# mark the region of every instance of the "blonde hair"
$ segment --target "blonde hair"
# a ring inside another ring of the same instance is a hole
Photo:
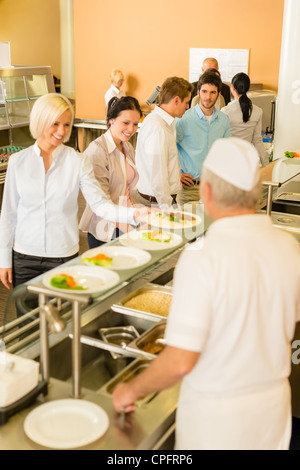
[[[122,71],[117,69],[113,69],[115,70],[112,70],[110,77],[112,83],[116,83],[120,80],[124,80],[124,75]]]
[[[64,142],[69,140],[72,130],[72,126],[74,118],[74,110],[70,101],[63,95],[56,93],[48,93],[38,98],[32,108],[30,116],[30,124],[29,126],[31,134],[34,139],[38,139],[43,134],[44,130],[49,129],[60,116],[66,111],[70,111],[71,115],[71,120],[69,133],[65,136]]]
[[[235,207],[240,207],[248,209],[254,208],[260,199],[262,187],[259,170],[257,170],[256,183],[254,187],[249,191],[245,191],[229,183],[203,166],[201,177],[201,184],[208,182],[211,187],[213,198],[219,209],[227,209]]]

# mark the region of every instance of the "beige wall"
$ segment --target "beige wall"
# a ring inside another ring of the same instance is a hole
[[[277,89],[279,69],[283,8],[284,0],[253,0],[249,1],[233,0],[216,0],[209,2],[202,0],[153,0],[149,2],[141,0],[133,0],[126,2],[119,0],[74,0],[75,48],[76,115],[82,118],[103,118],[105,114],[104,94],[110,85],[109,75],[112,68],[121,68],[126,76],[125,91],[137,97],[142,105],[157,85],[161,84],[166,77],[173,75],[181,76],[188,79],[189,69],[189,47],[250,49],[250,63],[249,74],[252,81],[263,83],[264,88]]]
[[[105,114],[104,101],[104,94],[110,85],[109,75],[112,68],[121,68],[126,76],[125,90],[138,98],[142,105],[157,85],[161,84],[166,77],[176,75],[188,78],[190,47],[217,48],[233,48],[250,49],[250,64],[249,73],[252,81],[263,83],[265,88],[277,89],[280,54],[283,8],[284,0],[253,0],[249,1],[233,0],[216,0],[209,2],[202,0],[190,0],[186,3],[181,0],[153,0],[149,2],[141,0],[132,0],[128,3],[118,0],[74,0],[75,60],[76,116],[87,118],[103,118]],[[10,41],[12,65],[51,65],[53,74],[60,77],[60,21],[59,0],[0,0],[0,16],[1,20],[0,41]]]
[[[0,17],[1,21],[0,32],[0,41],[9,41],[11,50],[11,61],[12,65],[32,65],[51,66],[54,75],[60,78],[60,25],[59,0],[0,0]]]

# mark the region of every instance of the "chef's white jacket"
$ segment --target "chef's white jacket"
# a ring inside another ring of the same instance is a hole
[[[166,332],[166,340],[169,345],[200,353],[200,358],[190,374],[185,377],[178,409],[177,426],[180,431],[177,443],[178,448],[184,448],[189,441],[194,448],[249,446],[254,449],[263,446],[278,448],[289,444],[291,417],[289,387],[287,382],[291,369],[291,343],[295,329],[295,324],[300,318],[300,257],[299,246],[293,237],[273,227],[270,217],[260,214],[221,218],[213,223],[204,238],[185,249],[175,270],[173,299]],[[268,423],[266,436],[262,439],[262,431],[265,436],[265,423]],[[236,435],[244,436],[240,441],[235,440]]]

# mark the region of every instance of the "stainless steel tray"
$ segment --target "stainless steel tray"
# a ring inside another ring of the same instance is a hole
[[[157,284],[149,283],[144,286],[123,299],[118,303],[112,305],[111,310],[119,313],[133,316],[146,319],[150,319],[155,322],[158,322],[162,320],[166,320],[166,315],[160,315],[142,310],[135,309],[125,306],[126,303],[134,297],[135,297],[146,292],[152,292],[157,293],[155,292],[163,293],[167,294],[171,296],[173,295],[173,291],[172,287],[168,286],[162,286]]]
[[[121,383],[128,382],[141,373],[151,364],[151,360],[144,358],[137,358],[130,364],[108,382],[103,386],[102,386],[98,392],[111,396],[115,387]],[[138,399],[136,403],[140,406],[150,401],[156,394],[152,394],[145,397]]]
[[[300,193],[298,192],[282,192],[277,198],[275,201],[289,201],[300,202]]]
[[[284,229],[288,231],[296,232],[300,232],[300,217],[299,215],[286,213],[274,212],[272,210],[271,216],[273,225],[276,227]]]
[[[144,351],[148,352],[150,351],[146,351],[146,346],[153,342],[154,343],[160,338],[164,339],[165,331],[167,323],[166,321],[161,321],[145,332],[138,338],[132,341],[129,345],[131,348],[135,348]],[[150,353],[153,354],[158,354],[158,352],[156,353]],[[161,350],[162,350],[164,346],[163,344]]]

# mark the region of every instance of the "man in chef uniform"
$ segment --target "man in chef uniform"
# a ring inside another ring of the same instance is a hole
[[[185,249],[175,270],[173,299],[165,335],[167,346],[144,372],[128,383],[120,384],[113,394],[115,410],[134,411],[137,398],[167,388],[183,378],[176,420],[176,449],[288,449],[291,435],[291,398],[288,378],[291,370],[291,346],[296,322],[300,317],[300,254],[298,244],[292,236],[273,227],[271,218],[265,214],[254,214],[254,208],[260,193],[257,152],[251,144],[236,138],[218,139],[213,145],[204,163],[201,188],[201,197],[207,213],[214,221],[204,237]]]

